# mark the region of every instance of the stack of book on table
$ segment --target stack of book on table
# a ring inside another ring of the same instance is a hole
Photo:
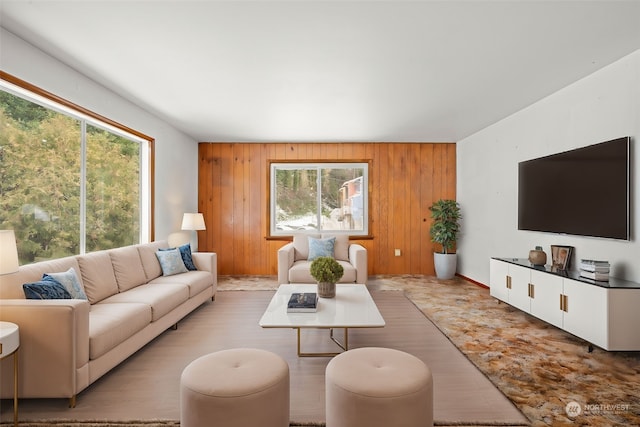
[[[287,305],[287,312],[292,313],[317,312],[317,293],[292,293]]]
[[[609,277],[610,265],[608,261],[582,259],[580,263],[580,276],[598,281],[608,281]]]

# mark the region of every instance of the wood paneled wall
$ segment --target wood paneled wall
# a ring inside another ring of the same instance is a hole
[[[277,249],[287,241],[267,240],[268,186],[268,160],[371,160],[369,175],[371,191],[370,233],[373,239],[354,240],[368,248],[368,269],[370,275],[385,274],[434,274],[432,253],[435,247],[429,238],[430,214],[428,207],[436,200],[442,198],[455,199],[456,193],[456,144],[432,143],[199,143],[199,174],[198,209],[204,214],[207,230],[199,232],[199,250],[217,252],[219,275],[277,275]],[[401,249],[401,256],[394,256],[394,249]]]

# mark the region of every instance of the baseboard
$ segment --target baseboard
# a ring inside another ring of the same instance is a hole
[[[486,289],[490,289],[488,288],[490,287],[482,283],[469,278],[460,274],[455,273],[457,274],[455,275],[473,284]]]

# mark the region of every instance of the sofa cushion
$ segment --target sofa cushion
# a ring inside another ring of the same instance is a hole
[[[300,261],[295,261],[293,265],[289,270],[289,283],[316,283],[317,281],[310,275],[310,269],[311,261],[302,260]],[[338,283],[352,283],[356,281],[356,269],[348,262],[337,260],[343,266],[344,272],[342,277]]]
[[[94,304],[110,296],[118,293],[118,287],[110,256],[107,251],[101,251],[82,255],[77,257],[85,292],[90,303]]]
[[[110,256],[119,291],[123,292],[147,282],[146,276],[138,250],[135,246],[127,246],[110,250],[108,252]]]
[[[49,277],[40,281],[23,284],[24,292],[26,299],[38,299],[42,300],[55,299],[71,299],[71,295],[62,284]]]
[[[156,254],[160,263],[162,270],[163,276],[169,276],[181,273],[184,273],[188,271],[184,264],[181,256],[179,250],[174,248],[174,249],[159,250]]]
[[[170,276],[161,276],[151,281],[149,284],[181,284],[189,286],[189,296],[190,298],[198,294],[207,288],[213,287],[211,272],[205,271],[191,271],[186,273]]]
[[[131,289],[125,292],[114,295],[103,301],[103,303],[142,303],[151,307],[152,321],[156,321],[184,302],[188,300],[189,296],[189,289],[187,285],[174,283],[170,284],[145,284]]]
[[[334,256],[337,260],[349,261],[349,244],[350,246],[349,237],[347,234],[340,234],[334,235],[326,234],[322,234],[322,238],[335,237]]]
[[[309,251],[308,260],[312,261],[320,257],[327,257],[334,258],[334,248],[336,239],[333,237],[324,239],[320,238],[308,237],[309,245]]]
[[[49,277],[62,285],[69,293],[73,299],[80,299],[87,300],[87,297],[80,283],[76,270],[72,267],[65,272],[51,273],[46,273],[43,275],[43,279]]]
[[[311,237],[318,238],[321,236],[317,234],[294,234],[293,238],[294,252],[294,261],[303,260],[307,260],[309,255],[309,245],[308,238]]]
[[[135,245],[139,253],[146,277],[146,281],[148,282],[162,275],[162,270],[158,259],[155,254],[160,249],[168,248],[168,243],[165,241],[157,241],[152,243]]]
[[[89,332],[89,356],[91,360],[98,358],[147,326],[151,321],[151,307],[143,303],[105,303],[105,301],[92,305],[90,309]]]

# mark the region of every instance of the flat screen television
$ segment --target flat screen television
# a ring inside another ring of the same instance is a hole
[[[630,159],[631,137],[625,137],[518,163],[518,229],[625,240],[630,240]]]

